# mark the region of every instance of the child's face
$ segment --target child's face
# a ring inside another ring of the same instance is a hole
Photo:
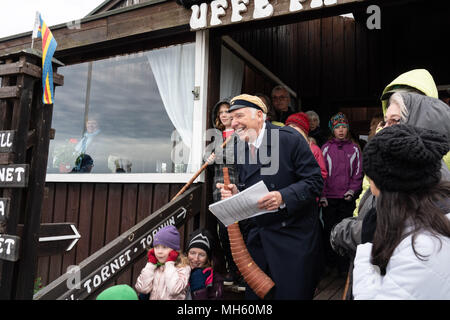
[[[168,247],[161,244],[159,244],[154,247],[154,249],[155,255],[159,263],[165,263],[167,259],[169,254],[172,249]]]
[[[207,260],[207,254],[205,250],[198,248],[191,248],[188,253],[188,258],[190,266],[192,269],[196,268],[200,268],[204,266],[206,264]]]
[[[341,125],[333,130],[333,133],[336,138],[340,140],[345,140],[347,137],[348,132],[348,128],[345,126]]]
[[[231,118],[229,112],[228,114],[228,109],[231,107],[227,104],[222,104],[219,109],[219,116],[220,120],[225,127],[230,127],[231,125]]]

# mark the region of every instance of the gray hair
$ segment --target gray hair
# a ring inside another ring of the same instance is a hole
[[[281,91],[281,90],[285,91],[288,95],[290,97],[289,91],[288,90],[286,86],[282,85],[278,85],[274,87],[271,92],[271,97],[275,91]]]
[[[260,109],[253,108],[249,108],[251,109],[251,113],[252,117],[250,118],[254,119],[256,116],[256,112]],[[263,121],[266,121],[267,115],[267,114],[263,112]]]
[[[310,110],[310,111],[305,112],[309,118],[317,118],[318,122],[318,125],[320,125],[320,119],[318,114],[314,111]]]
[[[402,96],[400,92],[395,92],[397,93],[392,94],[390,98],[389,99],[388,108],[390,104],[393,103],[399,106],[401,115],[401,123],[406,123],[407,118],[409,113],[407,108],[405,104]]]

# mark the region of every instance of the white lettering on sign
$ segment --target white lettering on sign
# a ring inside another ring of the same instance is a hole
[[[4,168],[0,168],[0,182],[12,182],[14,181],[21,182],[22,178],[21,174],[25,172],[24,168],[19,167],[13,168],[15,167],[2,167]],[[16,177],[15,181],[14,178],[14,177]]]
[[[243,19],[240,13],[243,12],[247,12],[247,5],[249,4],[249,0],[231,0],[232,6],[232,11],[231,22],[238,22],[242,20]]]
[[[0,222],[4,221],[8,218],[9,214],[9,202],[10,202],[8,198],[0,198]]]
[[[3,182],[3,186],[20,187],[26,187],[26,180],[27,180],[25,175],[28,165],[9,165],[7,166],[0,166],[0,187]]]
[[[192,29],[197,29],[206,28],[207,26],[207,9],[208,7],[206,3],[202,3],[200,6],[196,5],[191,6],[192,14],[191,13],[190,25]]]
[[[295,12],[299,11],[303,9],[301,2],[305,2],[307,0],[291,0],[290,3],[289,11],[291,12]]]
[[[225,10],[228,6],[227,0],[215,0],[211,2],[211,16],[210,25],[215,26],[213,25],[218,25],[222,24],[222,21],[218,18],[226,14]]]
[[[191,6],[192,13],[191,14],[190,25],[191,29],[196,30],[208,27],[207,23],[208,7],[207,3],[202,3],[199,5],[195,5]],[[222,24],[221,17],[226,15],[226,10],[228,7],[228,0],[213,0],[210,5],[211,15],[210,26],[217,26]],[[270,17],[274,14],[274,7],[269,2],[269,0],[253,0],[254,2],[253,19],[260,19]],[[249,0],[230,0],[232,9],[231,20],[232,23],[243,21],[241,14],[247,12],[247,7],[249,4]],[[313,9],[337,4],[337,0],[310,0],[309,8]],[[296,12],[305,9],[305,5],[301,5],[308,0],[289,0],[289,12]]]
[[[0,234],[0,259],[10,261],[17,261],[19,258],[18,254],[19,248],[20,238],[17,236],[10,235],[4,234]]]
[[[267,1],[269,0],[254,0],[254,5],[255,5],[253,14],[253,18],[255,19],[259,19],[272,16],[274,11],[274,9],[272,5]]]
[[[143,249],[144,250],[148,248],[152,245],[153,236],[159,230],[164,227],[171,225],[175,225],[175,217],[170,217],[169,219],[142,237],[138,242],[137,247],[129,249],[122,253],[104,266],[93,276],[86,280],[82,285],[89,294],[96,288],[100,286],[109,279],[116,273],[123,269],[132,259],[132,255],[141,254]]]
[[[0,134],[0,147],[3,148],[11,148],[13,144],[12,143],[11,136],[11,132],[3,132],[1,133]]]
[[[317,8],[321,7],[325,4],[327,6],[337,4],[337,0],[312,0],[310,6],[312,8]]]
[[[4,253],[5,247],[6,245],[6,250],[5,254],[8,255],[12,254],[11,253],[11,247],[15,244],[15,240],[13,239],[6,239],[2,237],[0,237],[0,254]],[[5,246],[3,245],[4,243],[5,245]]]

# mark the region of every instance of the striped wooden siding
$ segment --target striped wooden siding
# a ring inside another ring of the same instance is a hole
[[[367,110],[352,117],[357,121],[366,121],[367,131],[370,118],[359,118],[359,116],[370,116],[377,112],[369,108],[377,108],[381,111],[379,97],[384,87],[401,73],[418,68],[424,68],[430,71],[437,85],[450,83],[449,61],[441,42],[450,36],[450,31],[447,13],[442,4],[418,2],[401,7],[382,8],[381,30],[369,30],[366,26],[367,13],[355,14],[356,19],[337,16],[298,22],[293,24],[263,28],[256,30],[239,30],[232,32],[230,36],[301,96],[303,110],[315,109],[324,122],[331,114],[343,109],[367,108]],[[253,70],[246,70],[243,87],[243,92],[249,93],[262,92],[269,95],[271,87],[261,76],[252,74]]]
[[[41,278],[42,284],[46,285],[66,272],[68,266],[76,265],[149,215],[169,202],[172,197],[182,188],[184,184],[152,184],[62,183],[46,183],[47,191],[44,199],[41,222],[45,223],[60,222],[71,222],[75,223],[81,235],[81,239],[71,251],[65,254],[39,258],[38,263],[37,277]],[[145,264],[145,257],[130,270],[121,275],[115,282],[123,284],[133,284]],[[193,230],[199,227],[199,218],[195,217],[179,230],[184,243],[185,237]]]
[[[284,82],[300,95],[303,111],[311,109],[317,110],[321,117],[330,114],[346,104],[356,101],[360,104],[369,102],[368,107],[376,105],[378,96],[383,84],[377,64],[381,55],[379,36],[369,32],[365,25],[359,24],[350,18],[336,16],[257,30],[238,32],[231,35],[234,39],[279,77]],[[274,84],[267,80],[249,67],[244,76],[243,91],[251,93],[262,92],[269,95]]]

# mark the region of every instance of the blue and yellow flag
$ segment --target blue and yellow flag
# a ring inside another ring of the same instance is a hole
[[[53,79],[52,62],[51,63],[55,50],[56,52],[57,43],[50,30],[45,23],[39,13],[37,13],[36,20],[35,28],[33,31],[33,37],[40,37],[42,40],[42,73],[43,95],[43,104],[52,104],[54,95]]]

